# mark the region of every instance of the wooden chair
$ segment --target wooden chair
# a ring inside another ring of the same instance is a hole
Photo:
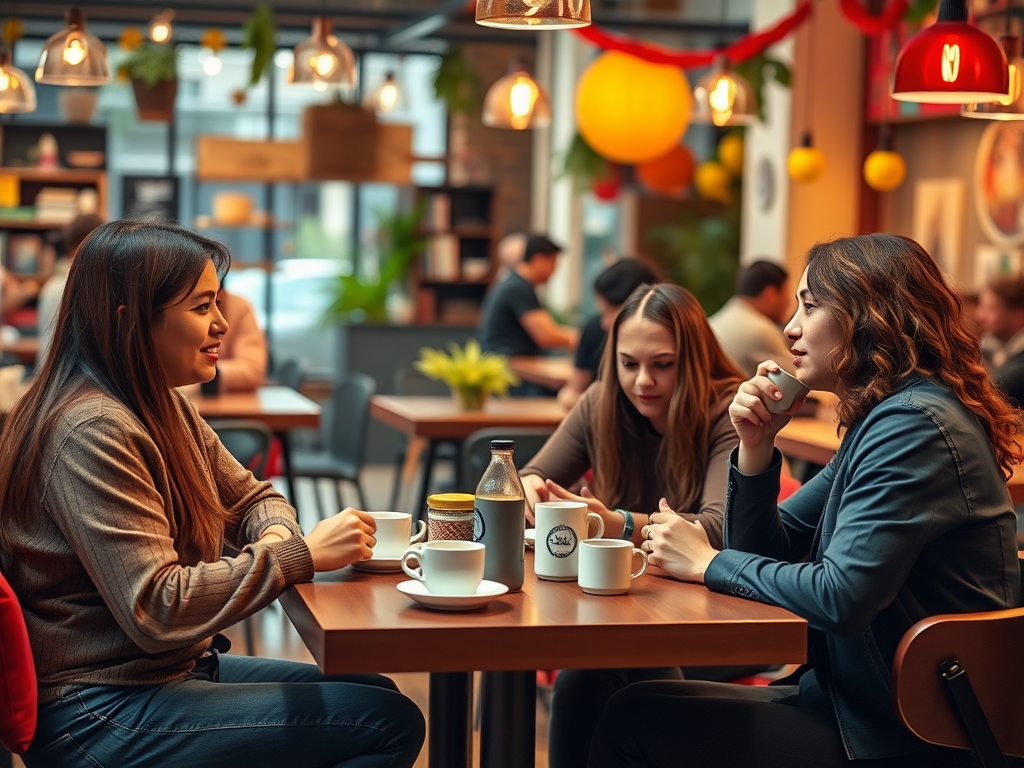
[[[983,768],[1006,767],[1004,755],[1024,757],[1024,708],[1022,704],[1019,659],[1024,643],[1024,607],[991,612],[933,616],[916,623],[903,637],[897,649],[893,666],[894,703],[898,717],[918,737],[932,744],[975,751]]]

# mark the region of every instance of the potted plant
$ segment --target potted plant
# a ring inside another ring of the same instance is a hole
[[[470,338],[462,349],[455,343],[449,344],[450,355],[439,349],[421,348],[421,358],[413,365],[429,378],[445,382],[451,389],[454,398],[461,409],[467,411],[482,410],[488,394],[506,395],[509,387],[518,383],[518,379],[511,371],[507,357],[497,353],[482,352],[478,341]]]
[[[140,120],[168,121],[172,119],[177,89],[177,50],[173,43],[158,44],[147,40],[140,43],[118,66],[118,75],[131,81]]]
[[[405,213],[377,211],[379,248],[376,273],[356,272],[339,276],[335,283],[333,300],[327,310],[328,317],[346,322],[373,322],[382,323],[387,321],[387,301],[390,291],[405,277],[412,262],[422,251],[426,242],[419,230],[424,208],[422,202],[413,210]]]

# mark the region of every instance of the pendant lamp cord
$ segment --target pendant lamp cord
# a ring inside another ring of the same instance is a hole
[[[808,57],[807,61],[808,67],[808,84],[805,102],[804,128],[807,133],[811,133],[811,127],[813,110],[814,82],[814,74],[815,66],[814,62],[816,30],[815,31],[817,11],[815,7],[816,3],[812,3],[811,12],[807,25],[808,37]]]

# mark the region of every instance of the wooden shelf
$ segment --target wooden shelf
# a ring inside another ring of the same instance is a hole
[[[245,222],[229,223],[213,220],[211,216],[205,215],[195,217],[194,224],[195,228],[200,230],[217,229],[246,229],[250,228],[284,230],[293,228],[291,223],[277,221],[268,216],[253,216]]]
[[[106,171],[94,169],[43,169],[28,167],[0,167],[0,175],[16,176],[25,181],[52,183],[81,184],[97,184],[106,179]]]
[[[10,219],[0,218],[0,229],[14,229],[44,231],[64,229],[62,228],[69,222],[61,221],[26,219]]]

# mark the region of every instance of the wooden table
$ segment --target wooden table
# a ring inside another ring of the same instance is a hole
[[[190,396],[204,419],[252,419],[264,422],[281,442],[283,467],[292,505],[297,509],[298,502],[292,469],[289,430],[304,427],[317,428],[320,422],[321,406],[288,386],[264,386],[253,392],[234,392],[208,396],[197,393]]]
[[[381,395],[375,395],[371,401],[370,411],[373,418],[404,433],[411,439],[423,438],[427,441],[426,453],[418,498],[417,514],[421,514],[425,508],[437,444],[446,441],[459,443],[477,430],[489,427],[538,427],[555,429],[567,413],[555,398],[490,398],[482,411],[461,411],[452,398]]]
[[[533,766],[535,670],[565,668],[616,668],[632,657],[647,666],[752,665],[804,662],[806,655],[807,623],[784,609],[711,592],[702,586],[677,582],[655,568],[636,581],[626,596],[602,597],[584,594],[575,583],[539,581],[533,573],[533,555],[527,553],[524,590],[498,598],[481,609],[467,612],[442,612],[422,608],[394,588],[406,575],[364,573],[349,567],[288,589],[279,599],[323,673],[400,672],[431,672],[430,767],[457,768],[469,766],[471,671],[526,670],[497,676],[498,684],[486,692],[481,737],[481,765],[486,768]],[[640,656],[623,649],[642,649]]]
[[[525,381],[537,384],[552,390],[559,390],[568,382],[573,372],[574,368],[572,359],[566,356],[514,356],[509,359],[510,367],[515,374]]]
[[[792,419],[776,436],[776,445],[786,457],[805,460],[819,464],[826,465],[838,449],[842,439],[837,435],[835,424],[814,418],[798,418]],[[1024,466],[1018,465],[1007,483],[1011,500],[1015,505],[1024,504]]]

